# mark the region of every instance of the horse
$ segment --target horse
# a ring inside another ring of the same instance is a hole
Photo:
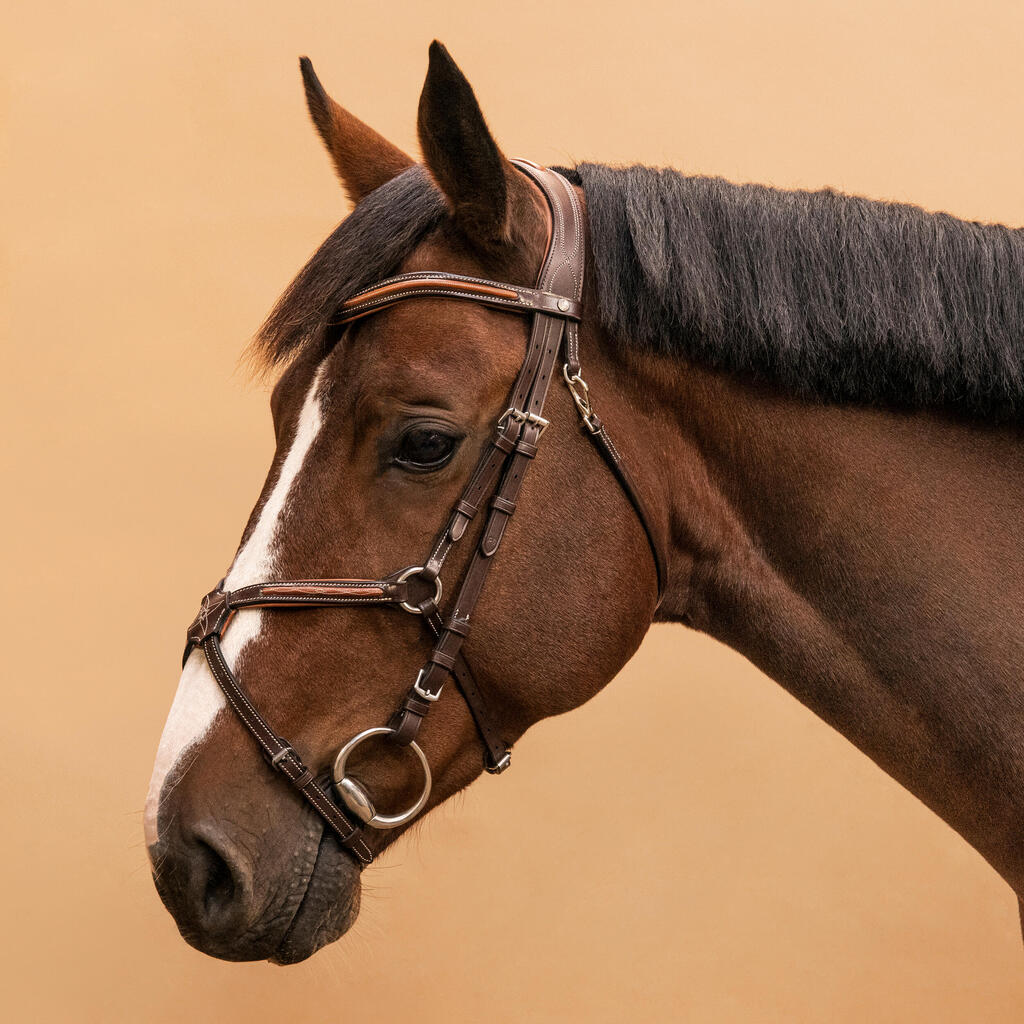
[[[249,605],[203,604],[157,753],[144,818],[157,891],[189,944],[220,959],[297,963],[344,934],[358,915],[362,865],[409,829],[416,815],[399,815],[391,829],[375,806],[432,809],[472,782],[534,723],[581,706],[617,675],[655,621],[703,631],[742,653],[950,824],[1024,897],[1024,556],[1020,542],[1024,511],[1024,237],[1019,231],[829,191],[787,191],[658,169],[587,164],[555,170],[581,217],[579,301],[544,291],[561,348],[543,416],[510,406],[509,394],[533,343],[529,317],[480,298],[495,280],[529,288],[543,278],[556,212],[531,167],[507,159],[488,128],[472,88],[444,47],[433,42],[418,110],[419,164],[329,97],[306,58],[301,63],[308,108],[353,208],[289,286],[252,343],[261,367],[279,374],[270,399],[277,451],[219,594],[263,593]],[[437,573],[422,562],[511,411],[518,432],[510,443],[531,464],[512,516],[501,502],[461,525],[468,538]],[[451,612],[458,581],[472,571],[493,517],[507,512],[503,540],[470,618]],[[428,612],[454,653],[430,671],[454,680],[444,701],[422,700],[423,619],[396,611]],[[425,289],[355,316],[382,277],[422,281],[441,271],[459,278],[475,297]],[[594,441],[597,410],[630,477],[627,487]],[[289,590],[299,608],[273,607],[260,580],[307,581]],[[337,581],[338,572],[381,573],[402,564],[413,576]],[[341,588],[354,609],[313,606]],[[347,736],[342,776],[322,776]],[[630,828],[628,815],[612,812],[611,829]],[[213,634],[223,661],[211,668]]]

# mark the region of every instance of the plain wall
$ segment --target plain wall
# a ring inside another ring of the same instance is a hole
[[[4,418],[4,659],[1,731],[2,1016],[15,1021],[561,1021],[998,1022],[1024,1017],[1024,957],[1014,895],[970,847],[863,756],[737,655],[681,628],[657,627],[629,667],[585,709],[537,727],[518,745],[511,773],[481,780],[366,872],[364,910],[352,934],[297,968],[219,963],[187,948],[155,894],[143,845],[141,812],[159,734],[175,687],[184,628],[202,595],[228,564],[269,463],[273,443],[266,393],[238,367],[240,351],[278,294],[346,208],[305,110],[295,58],[308,52],[333,95],[400,145],[415,152],[415,111],[431,38],[444,40],[469,77],[506,152],[544,162],[637,161],[789,187],[832,187],[1016,225],[1024,223],[1021,57],[1024,23],[1021,4],[645,2],[366,4],[110,1],[12,7],[3,34]],[[544,844],[523,844],[523,830],[541,828]]]

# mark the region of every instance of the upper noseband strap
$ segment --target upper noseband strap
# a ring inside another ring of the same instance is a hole
[[[199,612],[187,630],[187,640],[182,661],[183,665],[193,648],[200,645],[210,635],[222,636],[234,612],[244,608],[275,607],[289,608],[321,606],[336,607],[383,604],[397,604],[409,608],[419,603],[420,599],[412,568],[384,579],[334,579],[275,581],[246,586],[230,592],[221,589],[221,585],[203,598]]]

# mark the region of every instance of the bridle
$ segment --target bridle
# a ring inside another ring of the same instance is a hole
[[[498,775],[510,765],[510,751],[462,652],[474,611],[508,523],[515,511],[522,483],[549,422],[541,414],[561,354],[561,373],[586,431],[624,489],[646,533],[657,571],[659,598],[665,583],[665,565],[644,503],[604,425],[594,411],[580,365],[578,337],[584,269],[583,217],[575,191],[564,176],[526,161],[513,162],[539,186],[551,209],[551,235],[536,289],[438,271],[397,275],[364,289],[343,304],[336,324],[346,324],[408,298],[431,296],[460,299],[533,315],[526,355],[493,436],[425,561],[378,579],[318,579],[263,582],[224,592],[220,585],[204,598],[198,615],[189,628],[183,662],[199,646],[227,700],[256,741],[271,766],[285,776],[334,830],[343,846],[365,865],[373,859],[363,836],[363,825],[385,830],[404,825],[425,807],[431,788],[430,766],[416,739],[420,725],[451,675],[464,697],[485,747],[485,770]],[[220,642],[235,611],[246,608],[350,607],[389,604],[421,617],[433,640],[433,650],[389,724],[367,729],[345,742],[335,757],[332,774],[335,793],[360,825],[353,824],[330,795],[330,777],[315,775],[286,740],[279,737],[262,717],[224,658]],[[398,815],[378,814],[364,786],[346,772],[347,760],[356,747],[373,736],[386,736],[417,754],[426,782],[417,802]],[[443,563],[486,503],[487,512],[478,545],[470,557],[450,612],[441,610]]]

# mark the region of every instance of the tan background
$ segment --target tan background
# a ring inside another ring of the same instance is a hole
[[[520,744],[512,773],[480,782],[367,873],[364,911],[352,935],[298,968],[220,964],[182,943],[148,879],[140,818],[152,757],[172,694],[182,633],[198,598],[227,564],[270,459],[271,433],[265,393],[235,368],[239,350],[283,286],[344,210],[304,110],[295,57],[309,52],[332,93],[404,147],[414,147],[414,114],[430,38],[444,39],[473,82],[505,150],[544,161],[635,160],[787,186],[824,185],[1024,225],[1020,4],[643,2],[364,4],[123,1],[24,5],[6,14],[4,235],[7,320],[4,384],[5,667],[0,744],[3,940],[0,1012],[7,1020],[70,1021],[664,1021],[1012,1021],[1024,1017],[1024,958],[1012,893],[968,846],[862,756],[737,656],[682,629],[658,628],[620,679],[586,709],[539,727]],[[546,821],[544,848],[521,848],[517,835]],[[623,825],[609,834],[603,813],[610,805]],[[685,723],[676,741],[663,723]]]

